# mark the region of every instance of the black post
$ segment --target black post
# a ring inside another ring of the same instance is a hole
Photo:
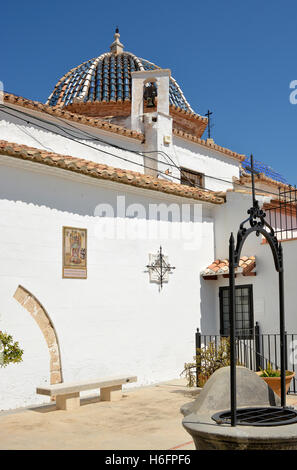
[[[229,241],[229,304],[230,312],[229,310],[230,333],[230,390],[231,412],[231,426],[236,426],[236,354],[235,331],[235,290],[234,255],[234,238],[232,232]]]
[[[201,371],[201,364],[197,357],[197,351],[198,347],[200,350],[201,346],[201,334],[199,330],[199,328],[197,328],[197,330],[195,334],[195,348],[196,366],[196,387],[200,386],[199,385],[199,375]]]
[[[260,323],[256,322],[255,327],[255,340],[256,362],[256,371],[259,371],[261,367],[260,348],[260,329],[259,324]]]
[[[287,341],[287,331],[285,331],[285,369],[288,370],[288,356]]]
[[[284,280],[283,259],[283,255],[282,246],[279,242],[279,252],[280,266],[281,268],[279,272],[279,299],[280,321],[280,348],[281,370],[281,406],[284,407],[286,406],[286,388],[285,383],[286,359],[286,353],[285,349],[286,345],[285,336],[285,323],[284,300]]]

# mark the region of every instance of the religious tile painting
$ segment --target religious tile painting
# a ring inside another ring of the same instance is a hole
[[[87,229],[70,227],[63,227],[63,278],[80,278],[84,279],[87,278]]]

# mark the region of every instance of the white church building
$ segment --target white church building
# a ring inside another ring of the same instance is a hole
[[[110,51],[71,69],[57,83],[45,104],[3,92],[0,108],[0,313],[0,330],[12,334],[24,351],[23,362],[0,369],[0,406],[2,410],[42,403],[48,399],[35,394],[37,385],[124,374],[136,375],[140,386],[177,378],[194,354],[194,338],[197,327],[205,334],[225,334],[228,330],[228,302],[224,300],[228,279],[228,242],[231,231],[236,232],[251,205],[251,176],[246,168],[247,156],[221,146],[209,138],[203,139],[209,119],[194,112],[170,71],[125,51],[117,30]],[[260,238],[255,237],[248,240],[236,275],[239,303],[236,320],[238,329],[250,331],[258,321],[262,333],[277,333],[279,328],[277,278],[269,246]],[[256,191],[260,206],[272,214],[270,220],[283,242],[285,270],[286,326],[288,332],[297,333],[296,244],[296,211],[294,203],[278,208],[279,193],[291,190],[280,176],[264,167],[256,178]]]

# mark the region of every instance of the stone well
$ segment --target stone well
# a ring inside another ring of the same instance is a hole
[[[182,406],[181,411],[184,416],[182,423],[184,427],[193,438],[197,450],[288,450],[297,449],[297,423],[275,426],[240,426],[232,427],[228,424],[218,424],[211,418],[216,412],[230,409],[230,367],[225,367],[216,371],[207,382],[198,397],[192,402]],[[257,374],[244,367],[237,367],[237,408],[264,406],[280,406],[280,399]]]

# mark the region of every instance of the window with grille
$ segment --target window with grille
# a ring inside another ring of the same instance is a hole
[[[190,186],[203,187],[204,187],[204,175],[201,173],[190,170],[183,168],[181,168],[181,184]]]
[[[250,285],[235,286],[235,323],[236,335],[245,338],[251,337],[253,333],[253,326],[254,322],[253,313],[253,286]],[[221,287],[219,292],[220,296],[220,330],[222,336],[230,336],[229,307],[229,287]]]

